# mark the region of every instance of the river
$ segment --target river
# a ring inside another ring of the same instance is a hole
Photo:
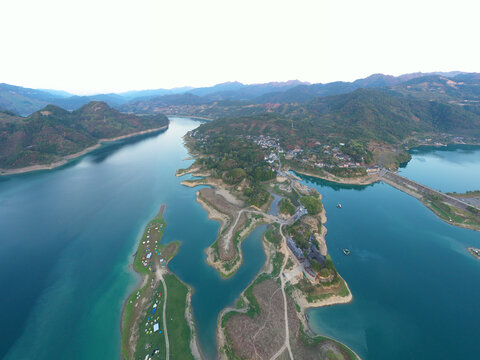
[[[175,118],[166,132],[123,141],[105,146],[59,169],[0,178],[0,307],[0,359],[114,359],[120,357],[120,318],[124,299],[136,286],[139,277],[131,270],[132,257],[144,227],[165,202],[167,225],[163,241],[182,241],[181,249],[169,267],[184,281],[194,288],[192,303],[202,349],[209,358],[215,358],[215,329],[218,312],[233,302],[261,268],[265,259],[260,240],[264,226],[253,232],[243,244],[245,260],[237,274],[228,280],[222,280],[213,268],[206,265],[204,249],[214,241],[219,224],[207,218],[207,214],[195,200],[196,188],[185,188],[174,174],[176,169],[188,167],[191,163],[182,141],[183,134],[199,125],[196,120]],[[314,186],[323,194],[328,218],[327,244],[339,271],[349,284],[355,298],[354,303],[312,311],[312,325],[319,331],[345,342],[366,359],[403,358],[472,358],[477,352],[475,335],[480,321],[478,312],[480,269],[480,263],[464,251],[467,245],[480,245],[479,233],[446,225],[416,200],[384,184],[362,187],[342,187],[306,178],[305,182]],[[350,248],[353,254],[347,258],[340,250],[341,246]],[[335,209],[336,202],[342,202],[343,209]]]

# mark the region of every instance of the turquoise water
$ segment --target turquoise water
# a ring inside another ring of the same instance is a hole
[[[58,170],[0,178],[0,285],[2,292],[0,299],[0,358],[15,359],[111,359],[120,358],[120,318],[124,299],[136,285],[138,278],[129,266],[143,228],[158,211],[162,202],[167,205],[165,217],[168,224],[165,233],[164,241],[181,240],[182,244],[178,255],[171,263],[171,268],[185,281],[194,287],[193,303],[202,349],[211,359],[215,353],[215,324],[219,311],[233,302],[261,268],[265,259],[260,241],[261,227],[244,242],[245,262],[237,275],[223,282],[212,267],[206,266],[204,249],[216,239],[218,223],[208,219],[207,214],[195,200],[195,190],[180,186],[181,179],[174,176],[176,169],[189,166],[192,161],[181,161],[188,156],[181,138],[189,130],[199,125],[195,120],[175,119],[168,130],[159,134],[104,147]]]
[[[215,239],[218,227],[195,200],[196,189],[185,188],[174,175],[175,169],[189,166],[191,162],[181,160],[188,156],[180,138],[200,123],[186,119],[175,119],[168,130],[160,134],[138,138],[105,147],[57,170],[0,178],[0,307],[0,359],[114,359],[120,357],[120,318],[124,299],[139,280],[129,266],[143,228],[158,211],[162,203],[167,203],[165,241],[182,240],[179,253],[170,264],[171,269],[194,288],[193,307],[202,349],[210,359],[215,357],[215,327],[219,311],[232,303],[260,269],[265,259],[259,238],[264,228],[257,229],[243,244],[245,261],[237,274],[229,280],[221,280],[214,269],[206,265],[204,250]],[[323,194],[328,218],[327,242],[334,261],[354,293],[354,303],[312,311],[312,325],[317,331],[345,342],[365,359],[438,359],[475,358],[478,349],[476,342],[480,320],[478,308],[480,297],[480,263],[466,252],[465,247],[471,245],[480,246],[480,233],[453,227],[443,222],[416,200],[384,184],[362,187],[342,187],[305,178],[305,182],[314,186]],[[467,151],[441,152],[443,159],[433,167],[429,153],[419,154],[425,161],[415,157],[402,171],[410,171],[406,175],[420,182],[423,170],[445,172],[454,160],[462,163],[462,176],[445,175],[454,191],[477,188],[464,180],[478,174],[480,157]],[[347,257],[340,251],[344,247],[350,248],[353,254]],[[433,187],[435,176],[428,176],[424,182]],[[343,209],[334,207],[340,201]]]
[[[466,246],[480,246],[480,233],[452,226],[440,220],[417,200],[383,183],[363,187],[341,186],[303,176],[305,183],[316,188],[324,197],[324,202],[327,212],[327,245],[338,270],[348,283],[355,299],[349,304],[311,310],[311,326],[316,331],[344,342],[350,346],[364,359],[469,359],[478,358],[478,332],[480,328],[480,262],[467,252]],[[432,172],[439,174],[446,172],[445,188],[460,191],[472,188],[462,175],[456,178],[449,173],[463,153],[469,160],[460,160],[462,174],[477,174],[480,170],[480,156],[472,156],[472,152],[455,149],[451,152],[413,154],[413,161],[404,169],[403,174],[434,187]],[[343,255],[340,248],[350,248],[351,256]],[[342,209],[335,208],[338,202],[342,202]]]
[[[400,169],[400,174],[437,190],[445,192],[464,192],[470,190],[480,190],[480,146],[458,145],[450,145],[445,147],[430,147],[424,146],[410,150],[413,159],[404,167]]]
[[[280,199],[281,201],[281,196],[278,195],[272,192],[270,192],[270,193],[273,198],[272,203],[271,201],[269,213],[274,215],[278,215],[279,208],[278,206]]]

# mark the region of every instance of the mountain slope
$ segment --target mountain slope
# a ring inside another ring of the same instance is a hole
[[[478,103],[480,99],[480,74],[461,74],[451,78],[435,75],[416,78],[395,86],[391,88],[392,91],[400,93],[407,96],[424,99],[448,102],[460,104]]]
[[[456,105],[412,99],[396,96],[377,90],[360,89],[349,94],[315,99],[304,106],[313,119],[318,119],[323,126],[329,126],[336,131],[349,136],[364,137],[368,139],[377,139],[391,143],[396,143],[415,132],[439,132],[460,135],[480,135],[480,117]]]
[[[29,114],[45,106],[50,102],[54,101],[56,97],[50,93],[44,91],[26,88],[2,83],[0,86],[0,109],[5,109],[23,115]]]
[[[352,140],[364,142],[379,141],[394,145],[399,144],[405,139],[413,134],[447,133],[458,136],[475,136],[480,138],[480,116],[456,105],[412,99],[378,90],[359,89],[351,93],[326,97],[316,98],[304,104],[286,104],[269,110],[270,112],[252,116],[223,118],[201,126],[205,130],[230,134],[255,135],[263,134],[282,138],[289,146],[304,145],[311,142],[333,139],[345,142]]]
[[[67,93],[61,91],[45,90],[39,90],[26,88],[7,84],[0,84],[0,109],[5,109],[19,114],[22,116],[26,116],[50,104],[56,105],[64,108],[68,110],[74,110],[92,101],[102,101],[106,102],[111,106],[118,106],[128,101],[127,99],[117,94],[101,94],[86,96],[72,96]]]
[[[79,152],[90,146],[97,144],[99,139],[116,137],[150,129],[159,128],[168,124],[168,119],[163,115],[140,117],[133,115],[123,114],[111,108],[103,102],[92,102],[71,113],[54,105],[49,105],[26,118],[0,113],[0,168],[9,169],[41,164],[47,164],[58,161],[61,157]]]

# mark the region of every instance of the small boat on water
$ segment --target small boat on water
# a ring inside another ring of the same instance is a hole
[[[342,207],[341,203],[338,203],[337,206],[337,208],[341,209]]]
[[[342,250],[345,255],[347,256],[351,254],[351,251],[348,249],[344,249]]]

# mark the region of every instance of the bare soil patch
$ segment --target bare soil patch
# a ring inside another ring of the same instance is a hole
[[[258,303],[260,311],[256,317],[252,318],[245,314],[234,314],[227,322],[225,328],[228,337],[231,342],[234,353],[243,358],[254,359],[268,359],[278,351],[284,343],[285,339],[285,325],[283,296],[279,285],[274,281],[270,279],[266,279],[253,287],[253,294]],[[288,298],[288,308],[290,332],[297,335],[299,328],[299,323],[296,313],[295,306],[292,300]]]

